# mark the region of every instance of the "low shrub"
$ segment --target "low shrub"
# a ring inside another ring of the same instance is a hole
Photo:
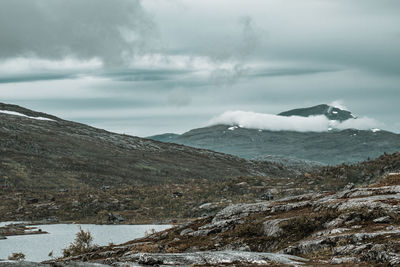
[[[25,260],[25,254],[21,252],[14,252],[16,253],[12,253],[12,255],[8,257],[8,260]]]
[[[79,232],[77,232],[75,240],[70,244],[67,248],[63,249],[63,256],[66,257],[78,255],[90,252],[90,251],[96,247],[92,242],[93,241],[93,237],[90,231],[84,231],[80,226],[79,228]]]

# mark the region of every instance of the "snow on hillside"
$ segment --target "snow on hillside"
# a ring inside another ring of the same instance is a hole
[[[32,119],[39,120],[53,121],[55,120],[51,119],[43,117],[34,117],[28,116],[24,114],[18,112],[5,110],[0,110],[0,113],[11,115],[20,116]]]

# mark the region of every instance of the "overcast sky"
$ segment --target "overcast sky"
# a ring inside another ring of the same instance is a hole
[[[13,103],[68,119],[123,133],[144,136],[167,132],[179,133],[205,125],[213,118],[227,111],[240,111],[275,114],[289,109],[339,101],[355,114],[378,120],[384,128],[400,133],[400,1],[394,0],[154,0],[0,0],[0,102]]]

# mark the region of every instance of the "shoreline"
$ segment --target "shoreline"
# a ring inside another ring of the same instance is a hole
[[[29,224],[12,222],[12,223],[4,225],[5,226],[0,227],[0,240],[3,240],[10,236],[32,235],[43,234],[48,234],[48,232],[42,230],[34,225]]]
[[[80,223],[68,221],[54,222],[49,222],[45,223],[41,221],[36,221],[28,222],[24,221],[18,222],[14,221],[9,223],[7,222],[0,222],[0,224],[5,224],[2,226],[0,226],[0,240],[4,240],[11,236],[31,235],[44,234],[50,234],[37,227],[44,225],[59,225],[63,224],[76,225],[100,225],[111,226],[116,225],[114,226],[133,225],[131,226],[138,225],[168,225],[173,226],[179,224],[172,224],[152,223],[130,224],[109,224],[87,223]]]

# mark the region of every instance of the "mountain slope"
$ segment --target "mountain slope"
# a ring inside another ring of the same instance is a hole
[[[400,135],[385,131],[380,131],[376,132],[348,129],[349,130],[317,133],[313,132],[273,131],[239,128],[233,130],[229,130],[230,126],[224,125],[217,125],[209,127],[192,130],[180,136],[174,142],[190,146],[209,149],[220,152],[232,154],[244,158],[249,159],[266,155],[276,155],[321,162],[327,164],[336,164],[344,162],[355,162],[377,157],[385,152],[391,153],[400,150]]]
[[[315,178],[321,182],[326,181],[330,181],[337,180],[349,182],[356,184],[363,185],[368,185],[377,182],[380,178],[385,176],[391,173],[400,173],[400,153],[397,152],[392,154],[385,154],[380,156],[375,159],[370,160],[359,163],[349,165],[345,164],[334,166],[326,166],[317,170],[317,171],[311,173],[308,178]]]
[[[233,156],[200,149],[191,148],[180,145],[163,143],[141,138],[113,133],[81,124],[63,120],[47,114],[32,111],[14,105],[0,104],[0,180],[6,179],[14,189],[81,188],[89,186],[98,188],[104,185],[118,186],[124,184],[162,183],[168,181],[180,181],[191,178],[202,179],[228,179],[235,176],[257,174],[263,175],[281,171],[275,165],[248,161]]]
[[[178,136],[179,138],[179,134],[169,133],[164,133],[166,134],[155,135],[150,137],[149,139],[162,142],[169,142],[175,140]]]
[[[202,128],[194,129],[183,134],[168,139],[168,142],[176,143],[199,148],[204,148],[234,155],[247,159],[261,158],[265,158],[270,156],[306,160],[320,162],[326,164],[339,164],[345,162],[350,163],[363,161],[369,158],[374,158],[379,156],[385,152],[390,153],[400,150],[400,135],[390,132],[376,129],[372,130],[358,130],[354,129],[338,130],[332,130],[324,132],[273,131],[267,130],[242,128],[236,125],[215,125]],[[281,113],[282,116],[304,116],[325,115],[331,120],[336,120],[340,121],[355,118],[350,112],[326,105],[319,105],[314,107],[302,109],[297,109]]]

